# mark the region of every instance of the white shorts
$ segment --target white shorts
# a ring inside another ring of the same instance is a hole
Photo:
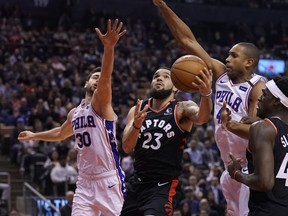
[[[249,189],[246,185],[242,184],[231,178],[228,172],[229,171],[224,170],[222,174],[220,179],[220,183],[222,188],[223,194],[226,200],[227,204],[227,212],[229,216],[247,216],[249,212],[248,204],[249,196]]]
[[[98,216],[102,213],[106,216],[113,216],[120,215],[122,208],[124,200],[123,190],[123,184],[120,180],[115,170],[114,170],[96,176],[79,174],[76,191],[74,196],[72,210],[72,216]]]

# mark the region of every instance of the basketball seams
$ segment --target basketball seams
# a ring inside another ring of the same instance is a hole
[[[188,89],[185,89],[186,92],[191,92],[191,93],[196,91],[199,90],[193,87],[194,86],[189,86],[182,82],[180,78],[174,73],[175,74],[171,74],[177,82],[178,83],[182,86],[183,86]],[[177,89],[177,83],[176,85],[174,84]],[[191,82],[192,84],[192,81]]]
[[[196,59],[190,59],[186,58],[188,59],[183,60],[176,62],[178,61],[174,62],[174,64],[172,65],[179,64],[185,62],[190,62],[201,63],[199,64],[203,65],[203,67],[207,67],[205,63],[206,62],[200,61],[202,60],[196,61],[194,60]]]
[[[179,71],[184,72],[188,74],[192,74],[196,76],[198,75],[198,74],[191,71],[185,70],[184,70],[181,68],[173,67],[173,69],[177,69]],[[177,72],[176,71],[176,73],[177,73]]]
[[[196,91],[199,91],[199,89],[192,86],[192,82],[194,82],[198,83],[198,81],[196,78],[200,73],[201,70],[205,67],[207,67],[204,61],[200,58],[194,55],[187,55],[179,58],[174,62],[171,68],[171,77],[172,81],[176,88],[177,88],[182,91],[192,93]]]

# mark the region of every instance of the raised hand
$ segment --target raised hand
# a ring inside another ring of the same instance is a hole
[[[230,110],[226,108],[226,101],[224,101],[222,106],[221,113],[221,127],[225,130],[227,130],[227,124],[231,121],[232,117],[231,116],[231,112]]]
[[[164,2],[163,0],[153,0],[154,5],[158,7],[158,6]]]
[[[137,103],[135,108],[134,117],[134,121],[133,123],[134,127],[138,128],[142,128],[141,127],[145,118],[147,114],[148,105],[146,104],[144,108],[140,111],[139,110],[141,103],[141,102],[138,98]]]
[[[203,68],[205,69],[201,70],[199,75],[197,77],[196,75],[197,83],[192,81],[192,86],[199,89],[199,93],[203,96],[207,96],[211,95],[212,91],[211,87],[212,85],[212,71],[207,69],[208,68]]]
[[[229,153],[229,156],[231,159],[232,160],[231,163],[230,162],[227,169],[229,173],[229,174],[231,177],[231,178],[235,179],[235,176],[237,172],[241,172],[242,166],[241,168],[241,164],[242,160],[239,158],[236,159],[234,155],[231,153]]]
[[[104,34],[103,35],[99,28],[95,28],[95,30],[99,38],[103,44],[103,45],[108,47],[108,46],[112,47],[115,46],[118,41],[127,31],[128,30],[123,30],[121,31],[123,24],[121,21],[120,24],[118,19],[117,19],[114,21],[113,26],[110,18],[107,23],[107,32]]]

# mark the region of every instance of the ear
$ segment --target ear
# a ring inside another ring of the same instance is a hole
[[[88,87],[87,86],[88,81],[86,81],[84,85],[84,88]]]
[[[246,67],[253,67],[253,66],[255,62],[253,58],[248,58],[250,59],[247,59],[246,63]]]
[[[275,98],[274,103],[273,101],[273,105],[276,109],[276,107],[281,107],[282,105],[282,104],[279,98]]]

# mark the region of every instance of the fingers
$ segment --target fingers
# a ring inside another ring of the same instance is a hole
[[[134,114],[134,119],[136,115],[138,115],[141,103],[141,102],[138,98],[137,101]]]
[[[99,38],[103,37],[102,36],[102,34],[99,28],[95,28],[95,30]]]
[[[222,106],[222,110],[226,110],[226,101],[224,101]]]
[[[108,19],[107,24],[107,29],[108,31],[111,30],[111,19]]]
[[[212,71],[207,69],[206,67],[202,70],[201,70],[199,75],[197,76],[196,77],[197,82],[193,82],[192,85],[194,87],[199,89],[201,94],[205,95],[210,93],[211,92],[212,78]]]
[[[233,162],[237,162],[236,158],[234,156],[231,152],[229,152],[229,156]]]
[[[120,22],[120,23],[117,28],[116,31],[119,33],[121,30],[123,26],[123,22]]]

